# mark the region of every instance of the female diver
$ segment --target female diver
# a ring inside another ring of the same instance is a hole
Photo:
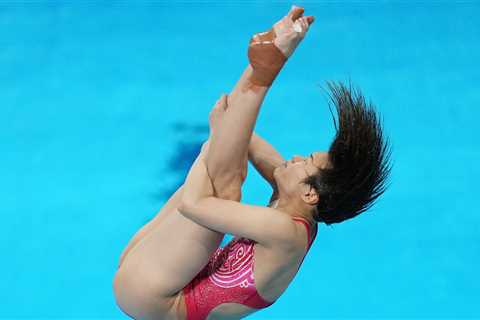
[[[136,234],[122,254],[113,283],[116,302],[125,313],[136,319],[238,319],[273,304],[286,289],[296,274],[316,235],[318,222],[329,224],[342,222],[367,210],[386,188],[384,184],[390,172],[387,161],[389,154],[373,107],[366,104],[361,93],[352,93],[343,85],[329,84],[339,120],[336,137],[327,152],[314,152],[308,157],[295,156],[288,162],[267,142],[252,132],[262,101],[278,73],[303,38],[314,20],[312,16],[304,17],[302,8],[293,6],[289,13],[266,32],[253,35],[248,50],[249,64],[229,96],[223,95],[209,114],[210,136],[191,168],[183,186],[178,189],[156,216]],[[273,194],[267,207],[241,204],[241,186],[246,176],[247,158],[273,188]],[[223,248],[218,248],[226,232],[236,237]]]

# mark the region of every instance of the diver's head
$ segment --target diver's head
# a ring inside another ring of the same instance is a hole
[[[319,199],[318,192],[310,185],[305,183],[305,180],[312,176],[319,174],[319,169],[328,167],[328,153],[324,152],[314,152],[308,156],[300,156],[296,155],[274,170],[274,176],[280,198],[284,201],[288,201],[291,205],[293,202],[300,212],[307,211],[312,211],[315,207]]]
[[[295,157],[288,161],[285,167],[280,167],[275,170],[274,175],[277,185],[280,199],[284,202],[290,202],[300,211],[309,208],[312,218],[316,221],[328,224],[338,223],[356,216],[370,208],[376,200],[387,188],[385,184],[391,170],[389,161],[390,153],[389,145],[384,139],[381,125],[374,108],[370,103],[366,104],[363,95],[357,90],[352,91],[341,83],[326,82],[331,92],[330,98],[336,108],[338,119],[338,125],[332,113],[336,134],[327,152],[314,152],[311,157]]]

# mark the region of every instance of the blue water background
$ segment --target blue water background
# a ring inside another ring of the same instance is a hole
[[[217,97],[232,89],[247,64],[246,50],[251,34],[266,30],[290,9],[291,2],[93,2],[4,2],[0,2],[0,184],[1,213],[0,234],[1,263],[0,318],[127,318],[114,303],[112,280],[120,254],[132,235],[155,215],[172,191],[181,182],[200,144],[208,135],[207,116]],[[255,130],[286,156],[327,150],[335,132],[324,94],[320,88],[328,80],[352,81],[378,109],[383,117],[385,132],[392,142],[394,164],[390,188],[369,212],[332,228],[320,225],[316,241],[301,270],[283,296],[273,306],[251,315],[251,319],[403,318],[480,317],[480,281],[477,273],[480,263],[480,225],[478,193],[480,150],[477,119],[480,115],[479,73],[480,49],[480,4],[473,1],[338,1],[322,2],[298,1],[317,21],[275,82],[264,104]],[[251,166],[244,190],[245,203],[266,204],[270,190]]]

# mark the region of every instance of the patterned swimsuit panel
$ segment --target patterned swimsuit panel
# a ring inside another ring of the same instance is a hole
[[[275,302],[269,302],[262,298],[256,289],[253,273],[254,263],[254,249],[255,241],[248,239],[235,237],[223,248],[218,248],[210,258],[208,263],[199,273],[183,290],[187,311],[187,320],[203,320],[207,318],[210,311],[220,304],[227,303],[239,303],[254,309],[261,309],[269,306]],[[294,220],[303,222],[307,229],[308,235],[308,249],[311,245],[309,227],[307,223],[301,219],[293,218]]]

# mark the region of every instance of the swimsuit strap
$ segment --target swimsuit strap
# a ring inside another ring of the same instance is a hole
[[[303,223],[305,226],[307,230],[308,242],[308,249],[310,248],[311,244],[313,241],[311,238],[310,224],[309,221],[304,218],[296,216],[292,217],[293,220],[297,220]],[[313,237],[314,240],[316,236],[316,231],[315,234]]]

